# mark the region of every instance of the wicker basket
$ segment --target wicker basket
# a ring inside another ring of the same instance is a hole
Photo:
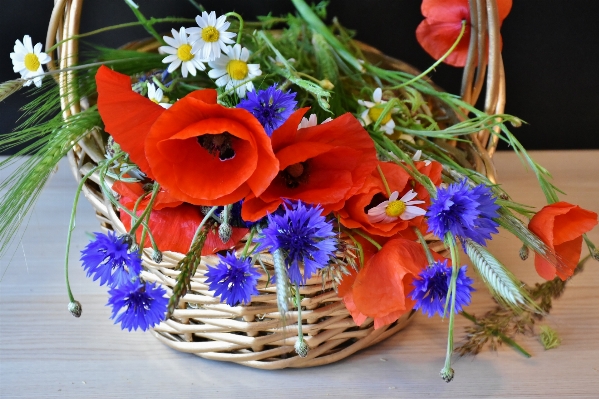
[[[412,314],[407,314],[392,324],[375,330],[371,318],[357,327],[343,303],[329,285],[323,288],[320,276],[310,279],[299,291],[303,297],[301,317],[306,341],[310,348],[307,357],[300,357],[293,351],[297,337],[297,311],[287,313],[285,326],[277,309],[275,286],[267,286],[267,276],[263,274],[258,285],[260,295],[253,297],[250,305],[233,307],[223,304],[208,291],[204,275],[207,266],[216,262],[216,256],[205,256],[192,280],[190,292],[183,296],[172,317],[153,329],[153,333],[160,341],[177,350],[194,354],[209,359],[234,362],[253,367],[265,369],[319,366],[340,360],[359,350],[385,339],[404,328]],[[471,0],[473,23],[469,60],[464,72],[462,95],[468,103],[475,103],[482,89],[487,63],[478,66],[473,63],[477,51],[483,60],[484,49],[479,49],[478,43],[489,43],[489,58],[485,112],[502,113],[504,104],[504,74],[499,48],[498,24],[495,0]],[[46,47],[78,33],[82,0],[56,0],[47,36]],[[68,155],[73,174],[78,181],[94,166],[105,157],[104,144],[99,126],[76,144]],[[152,249],[146,249],[143,254],[144,280],[160,282],[170,294],[179,273],[175,268],[184,255],[170,252],[163,253],[163,260],[159,265],[152,261]],[[83,188],[84,194],[94,207],[103,230],[113,230],[120,234],[127,232],[113,207],[100,191],[98,177],[92,175]],[[472,137],[474,148],[468,156],[474,168],[495,180],[495,172],[491,158],[497,143],[495,137],[484,131]],[[73,101],[75,91],[69,89],[77,84],[75,76],[70,72],[63,72],[56,76],[61,91],[63,118],[67,118],[81,111],[86,105]],[[77,40],[64,42],[52,55],[53,61],[49,69],[66,68],[77,63]],[[411,66],[387,56],[370,47],[363,45],[364,52],[368,57],[385,63],[388,67],[411,73],[417,73]],[[440,244],[431,241],[431,247]]]

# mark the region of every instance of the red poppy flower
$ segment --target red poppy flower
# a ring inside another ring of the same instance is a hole
[[[163,252],[168,251],[183,253],[187,253],[194,235],[204,217],[199,207],[184,203],[172,198],[168,192],[160,191],[155,200],[148,224],[159,250]],[[120,195],[120,203],[131,211],[140,196],[147,196],[139,203],[136,214],[141,215],[149,203],[150,195],[144,191],[140,183],[126,183],[118,181],[113,184],[112,189]],[[219,239],[217,231],[210,230],[201,254],[208,255],[224,249],[229,249],[235,246],[247,233],[249,229],[241,228],[233,228],[230,240],[224,243]],[[131,226],[131,217],[125,212],[121,212],[120,218],[127,231]],[[147,236],[143,247],[151,247],[151,242]],[[137,229],[136,233],[137,241],[141,240],[141,229]]]
[[[591,230],[597,223],[597,214],[566,202],[559,202],[544,207],[531,219],[528,228],[560,256],[567,268],[558,268],[537,254],[535,254],[535,267],[539,275],[549,281],[557,276],[564,281],[571,276],[579,261],[582,248],[583,234]]]
[[[107,131],[139,167],[149,176],[157,181],[175,198],[195,205],[225,205],[239,201],[249,194],[261,195],[278,172],[278,162],[273,153],[269,139],[259,121],[245,109],[227,108],[216,103],[216,91],[211,89],[200,90],[191,93],[166,110],[131,90],[130,78],[101,66],[96,76],[98,92],[98,107]]]
[[[423,249],[419,243],[403,239],[393,239],[384,244],[381,250],[366,261],[365,265],[358,273],[345,277],[339,288],[339,294],[343,299],[356,324],[361,325],[367,317],[373,317],[375,329],[391,323],[413,308],[415,302],[407,296],[412,291],[411,282],[429,264]]]
[[[375,147],[372,140],[354,116],[348,113],[321,125],[298,129],[301,119],[308,109],[304,108],[297,111],[280,127],[271,136],[273,149],[279,162],[279,172],[270,185],[261,195],[250,194],[243,203],[242,216],[245,220],[256,220],[277,209],[283,198],[298,200],[310,204],[319,204],[323,206],[323,214],[340,209],[348,198],[357,192],[377,163]]]
[[[443,61],[448,64],[462,68],[466,63],[471,31],[469,0],[423,0],[421,8],[422,13],[425,18],[416,29],[417,40],[427,53],[435,59],[440,59],[451,47],[457,39],[461,30],[463,20],[467,21],[464,35],[452,53]],[[497,0],[498,17],[500,25],[511,11],[512,0]]]
[[[368,211],[382,202],[389,199],[383,182],[379,172],[376,168],[367,179],[363,187],[353,196],[347,200],[343,209],[339,211],[340,221],[343,225],[349,228],[359,228],[371,235],[389,237],[399,234],[400,238],[415,239],[416,235],[411,227],[416,227],[425,232],[427,227],[423,216],[417,216],[408,220],[402,220],[399,213],[394,221],[373,221],[369,216]],[[429,193],[424,187],[416,183],[402,167],[394,163],[388,162],[378,162],[391,192],[397,191],[400,199],[412,189],[417,195],[413,200],[426,201],[415,206],[425,210],[430,203]],[[419,161],[414,164],[420,172],[428,176],[436,186],[440,183],[442,166],[437,162],[425,162]]]

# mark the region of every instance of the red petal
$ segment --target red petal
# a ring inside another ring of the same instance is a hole
[[[423,248],[416,242],[400,239],[395,239],[387,242],[380,251],[369,260],[366,265],[359,273],[353,286],[354,301],[360,312],[371,317],[378,317],[382,318],[392,313],[402,314],[413,308],[414,302],[407,295],[410,291],[410,285],[413,279],[428,263]]]
[[[210,255],[222,250],[226,250],[232,248],[247,234],[249,230],[245,228],[238,228],[234,227],[232,230],[231,238],[225,243],[219,238],[217,229],[211,230],[208,235],[204,244],[204,246],[201,252],[201,256]]]
[[[451,47],[457,39],[461,30],[461,20],[457,22],[437,22],[426,19],[417,27],[416,34],[417,40],[427,53],[436,60],[440,59]],[[463,67],[466,63],[469,45],[470,31],[470,26],[468,25],[461,40],[454,50],[444,61],[447,64],[458,67]]]
[[[152,178],[152,172],[145,155],[144,148],[144,141],[156,119],[166,110],[148,99],[132,91],[130,77],[116,72],[102,65],[96,75],[96,79],[98,95],[98,109],[105,125],[105,129],[138,166],[143,172]]]
[[[157,180],[175,197],[190,203],[205,205],[222,205],[232,203],[240,200],[252,191],[260,194],[268,185],[278,170],[278,162],[271,149],[269,139],[260,123],[247,110],[228,108],[215,104],[208,104],[188,95],[176,103],[157,120],[146,140],[145,149],[150,164]],[[235,157],[224,161],[211,154],[197,143],[197,137],[208,134],[218,134],[228,132],[237,139],[234,143]]]
[[[421,7],[421,12],[427,19],[439,22],[460,22],[463,20],[470,22],[470,9],[468,0],[423,0]]]

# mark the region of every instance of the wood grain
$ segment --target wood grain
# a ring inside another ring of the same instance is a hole
[[[417,317],[406,329],[387,340],[335,364],[315,368],[263,371],[232,364],[207,360],[175,351],[163,345],[150,334],[123,332],[109,320],[106,290],[85,277],[78,260],[79,252],[88,242],[86,234],[97,230],[98,224],[87,202],[81,202],[70,256],[72,289],[76,297],[83,305],[83,316],[78,320],[68,313],[63,271],[64,244],[75,184],[64,159],[57,173],[48,184],[29,220],[28,227],[23,236],[0,262],[0,397],[155,397],[159,396],[221,398],[241,396],[245,398],[286,397],[454,398],[509,397],[596,397],[599,390],[599,263],[589,262],[584,272],[572,280],[563,297],[556,303],[547,323],[558,330],[563,344],[557,349],[546,351],[532,337],[518,340],[534,356],[528,360],[507,347],[454,361],[455,379],[449,385],[437,376],[444,362],[447,323],[438,318]],[[561,198],[599,213],[599,151],[562,151],[558,152],[532,152],[532,157],[552,172],[555,184],[569,194]],[[516,201],[542,207],[544,199],[532,173],[526,170],[513,153],[499,152],[495,159],[501,183]],[[528,283],[540,281],[535,272],[532,258],[524,262],[518,256],[519,242],[502,232],[490,244],[491,250],[520,278]],[[471,313],[481,314],[493,305],[479,280],[473,305],[468,308]],[[468,321],[459,317],[456,335],[458,342]],[[597,227],[589,236],[599,244],[599,231]],[[0,181],[10,172],[0,171]]]

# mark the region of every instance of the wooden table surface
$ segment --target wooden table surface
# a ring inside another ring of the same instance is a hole
[[[546,321],[559,332],[563,342],[559,348],[547,351],[533,338],[517,338],[534,357],[528,359],[505,346],[494,352],[486,350],[475,357],[454,358],[455,380],[448,385],[438,377],[444,361],[447,327],[445,320],[420,315],[404,330],[387,340],[335,364],[315,368],[262,371],[238,365],[205,360],[190,354],[179,353],[161,344],[149,333],[122,331],[110,321],[105,288],[86,278],[78,260],[79,252],[88,242],[87,234],[98,230],[98,224],[85,198],[80,203],[70,258],[72,290],[83,306],[83,316],[77,320],[68,313],[63,271],[64,246],[75,183],[64,159],[39,199],[22,239],[0,261],[0,397],[44,397],[214,398],[315,397],[399,398],[440,397],[462,398],[501,397],[599,397],[599,263],[590,260],[584,272],[574,278]],[[552,172],[555,184],[569,195],[561,198],[599,213],[599,151],[564,151],[560,152],[531,152],[533,158]],[[542,207],[544,199],[532,172],[526,169],[511,151],[495,155],[500,181],[516,201]],[[523,263],[518,257],[519,241],[502,231],[488,246],[520,279],[530,284],[541,280],[535,274],[532,257]],[[477,281],[473,304],[467,310],[480,315],[493,305],[481,282]],[[456,340],[460,342],[467,320],[457,316]],[[599,227],[589,235],[599,245]],[[4,180],[9,172],[0,170],[0,180]]]

